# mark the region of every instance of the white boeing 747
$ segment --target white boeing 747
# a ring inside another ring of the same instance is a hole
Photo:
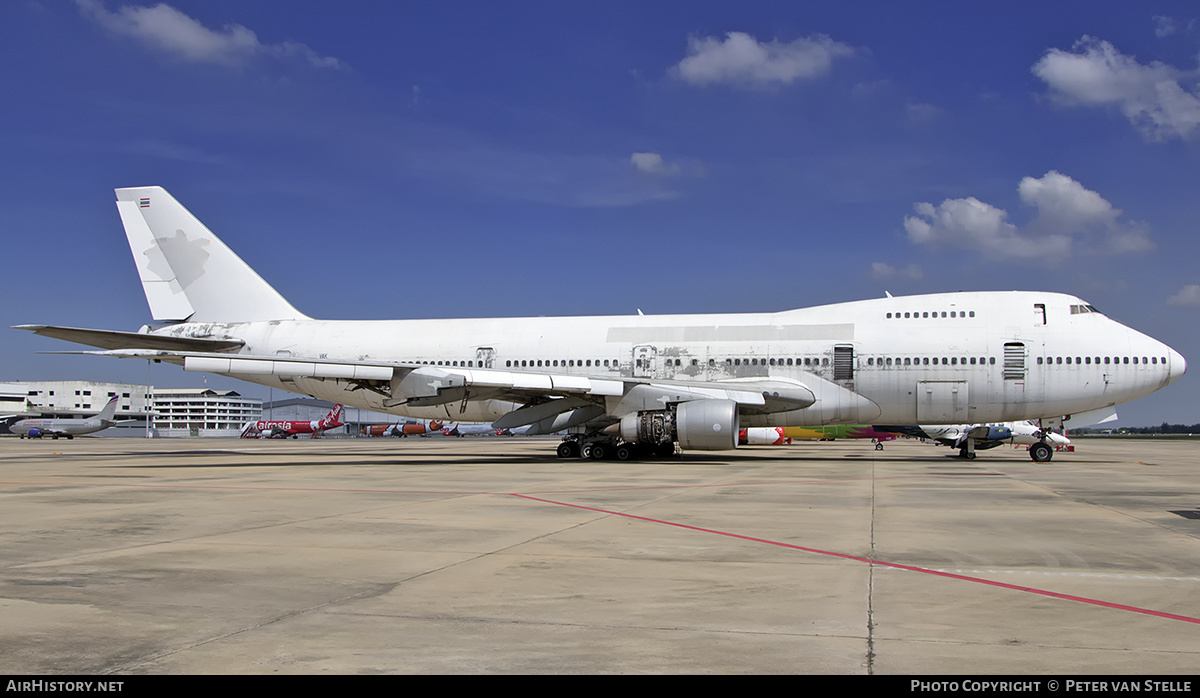
[[[101,348],[88,353],[175,363],[187,371],[215,373],[355,407],[423,419],[490,422],[499,429],[529,425],[529,433],[571,432],[558,447],[558,455],[629,458],[648,453],[735,449],[741,427],[842,424],[968,424],[1048,418],[1105,410],[1163,388],[1185,372],[1185,359],[1165,344],[1112,320],[1078,297],[1046,292],[965,292],[876,299],[771,313],[368,321],[316,320],[299,312],[161,187],[116,189],[118,208],[154,321],[136,333],[27,324],[20,329]]]

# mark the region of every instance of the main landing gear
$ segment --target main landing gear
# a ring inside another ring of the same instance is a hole
[[[1030,446],[1029,450],[1029,454],[1032,460],[1039,463],[1048,462],[1052,459],[1054,450],[1051,446],[1044,441],[1039,441]]]
[[[1053,456],[1054,450],[1046,441],[1038,441],[1031,445],[1028,450],[1031,460],[1038,463],[1043,463],[1050,462]],[[971,460],[976,459],[976,454],[973,439],[968,438],[959,449],[959,457]]]
[[[603,460],[614,459],[620,461],[628,461],[651,457],[669,457],[675,454],[675,443],[666,443],[655,446],[631,443],[610,438],[590,439],[570,435],[557,446],[557,454],[560,459],[580,457],[593,460]]]

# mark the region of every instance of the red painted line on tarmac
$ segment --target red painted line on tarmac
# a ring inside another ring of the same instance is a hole
[[[74,483],[52,482],[21,482],[5,481],[1,485],[74,487],[82,486],[89,487],[232,490],[334,492],[443,495],[463,496],[476,495],[505,495],[559,506],[563,506],[752,542],[820,555],[965,581],[1054,598],[1196,624],[1200,624],[1200,618],[1175,614],[1029,587],[947,572],[873,559],[685,524],[537,497],[527,494],[506,492],[321,488],[290,488],[251,486],[191,485],[178,484],[156,485],[129,483]],[[780,483],[727,483],[707,486],[748,486],[752,484],[779,484]],[[837,482],[846,480],[799,480],[790,482]],[[674,489],[682,486],[652,486],[643,489]],[[606,489],[592,490],[573,490],[575,492],[610,491]],[[637,489],[633,488],[610,488],[615,489]]]
[[[794,550],[897,569],[981,584],[1054,598],[1196,624],[1200,624],[1200,618],[1181,615],[1034,588],[948,572],[884,561],[733,533],[581,505],[540,498],[522,494],[512,494],[512,496],[530,500],[627,518],[704,533],[780,547]]]

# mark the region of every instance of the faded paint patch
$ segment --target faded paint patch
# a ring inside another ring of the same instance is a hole
[[[765,342],[819,340],[854,341],[854,323],[797,325],[691,326],[640,327],[613,327],[608,330],[607,342],[660,343],[716,342],[729,341],[760,341]]]

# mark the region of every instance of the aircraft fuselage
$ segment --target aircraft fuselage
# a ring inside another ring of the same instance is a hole
[[[1104,316],[1079,299],[1062,293],[1014,292],[951,293],[866,300],[775,313],[361,321],[290,320],[235,323],[181,323],[154,332],[176,337],[234,337],[246,343],[237,353],[277,356],[280,360],[334,360],[431,365],[599,378],[718,382],[770,376],[801,380],[818,399],[814,405],[793,411],[743,415],[742,426],[794,426],[871,423],[971,423],[1033,419],[1097,409],[1145,396],[1181,376],[1187,366],[1182,357],[1164,344]],[[385,405],[385,396],[355,387],[354,381],[304,377],[235,375],[239,378],[358,407],[418,418],[491,421],[514,409],[513,403],[485,400],[423,407]],[[607,396],[609,413],[619,413],[622,396]]]

